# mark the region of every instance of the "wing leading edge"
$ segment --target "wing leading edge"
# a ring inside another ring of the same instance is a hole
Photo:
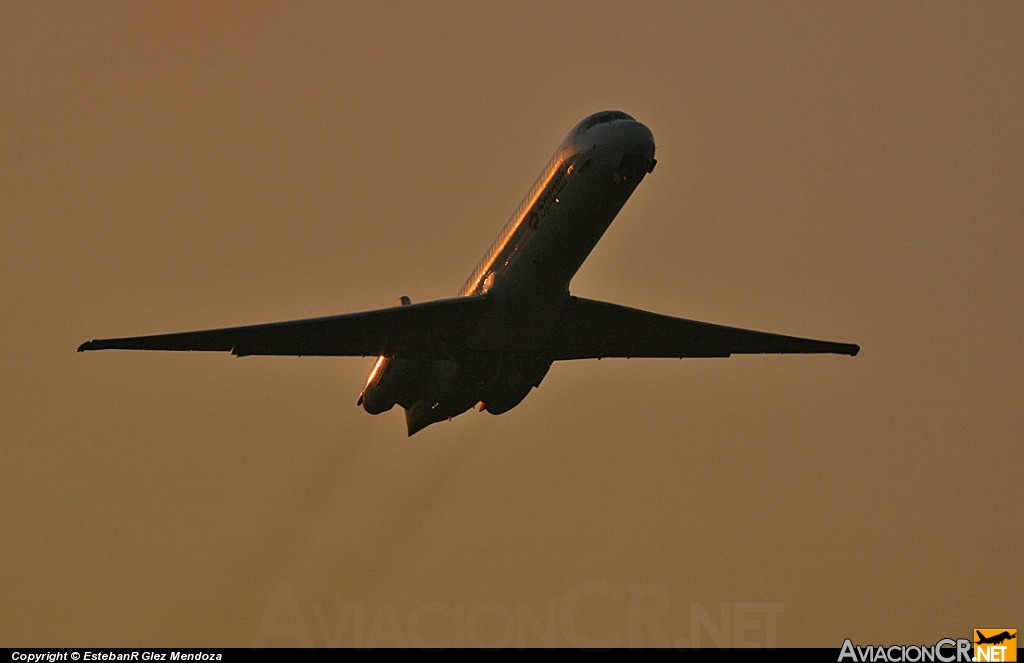
[[[82,344],[77,351],[117,349],[180,351],[229,351],[236,356],[259,355],[300,356],[346,356],[399,355],[419,359],[449,359],[488,307],[488,297],[482,295],[433,301],[366,312],[257,325],[136,337],[93,340]]]
[[[609,303],[572,297],[565,308],[561,324],[549,342],[548,353],[553,360],[560,360],[614,357],[654,358],[727,357],[733,354],[792,353],[830,353],[854,356],[859,352],[859,345],[808,339],[730,327],[662,315]]]

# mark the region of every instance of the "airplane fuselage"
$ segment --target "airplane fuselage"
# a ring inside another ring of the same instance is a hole
[[[410,435],[429,424],[456,416],[476,405],[496,415],[515,407],[542,380],[552,362],[530,351],[539,347],[559,317],[561,308],[569,299],[569,283],[644,176],[653,170],[655,146],[651,130],[624,113],[608,111],[585,118],[568,134],[459,292],[459,296],[487,295],[494,303],[466,344],[461,356],[450,360],[427,361],[379,357],[358,402],[371,413],[385,412],[396,403],[404,407]],[[474,353],[474,346],[486,348]]]

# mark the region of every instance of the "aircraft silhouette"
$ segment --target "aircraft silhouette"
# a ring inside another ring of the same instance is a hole
[[[981,630],[976,630],[977,639],[974,644],[1000,644],[1007,640],[1016,638],[1016,634],[1011,634],[1005,630],[993,636],[984,636]]]
[[[857,355],[858,345],[793,337],[671,317],[569,295],[570,281],[639,183],[656,166],[654,137],[647,127],[622,111],[604,111],[585,118],[571,130],[455,298],[413,304],[404,296],[391,308],[350,314],[232,328],[88,341],[78,350],[123,349],[190,351],[228,351],[236,355],[378,356],[356,403],[375,415],[399,405],[405,410],[408,435],[474,407],[501,415],[520,403],[542,380],[555,361],[607,357],[721,357],[749,353],[828,353]]]

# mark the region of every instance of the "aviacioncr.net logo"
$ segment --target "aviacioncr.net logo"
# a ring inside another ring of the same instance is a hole
[[[933,646],[911,645],[899,645],[883,646],[879,645],[857,646],[849,638],[844,641],[837,662],[841,663],[847,661],[854,663],[961,663],[972,662],[971,650],[972,644],[971,639],[959,639],[943,638]]]

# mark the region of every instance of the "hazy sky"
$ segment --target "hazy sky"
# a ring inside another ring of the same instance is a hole
[[[929,644],[979,628],[1022,626],[1020,582],[1024,296],[1024,3],[999,3],[201,3],[0,3],[0,326],[5,348],[0,366],[1,644],[10,646],[751,645]],[[652,128],[659,160],[573,282],[573,293],[699,320],[861,344],[861,356],[783,356],[560,363],[518,408],[500,417],[472,412],[407,439],[400,410],[372,418],[354,404],[372,359],[244,358],[202,353],[73,352],[86,339],[284,320],[387,306],[402,294],[418,301],[454,295],[566,132],[591,111],[623,109]]]

